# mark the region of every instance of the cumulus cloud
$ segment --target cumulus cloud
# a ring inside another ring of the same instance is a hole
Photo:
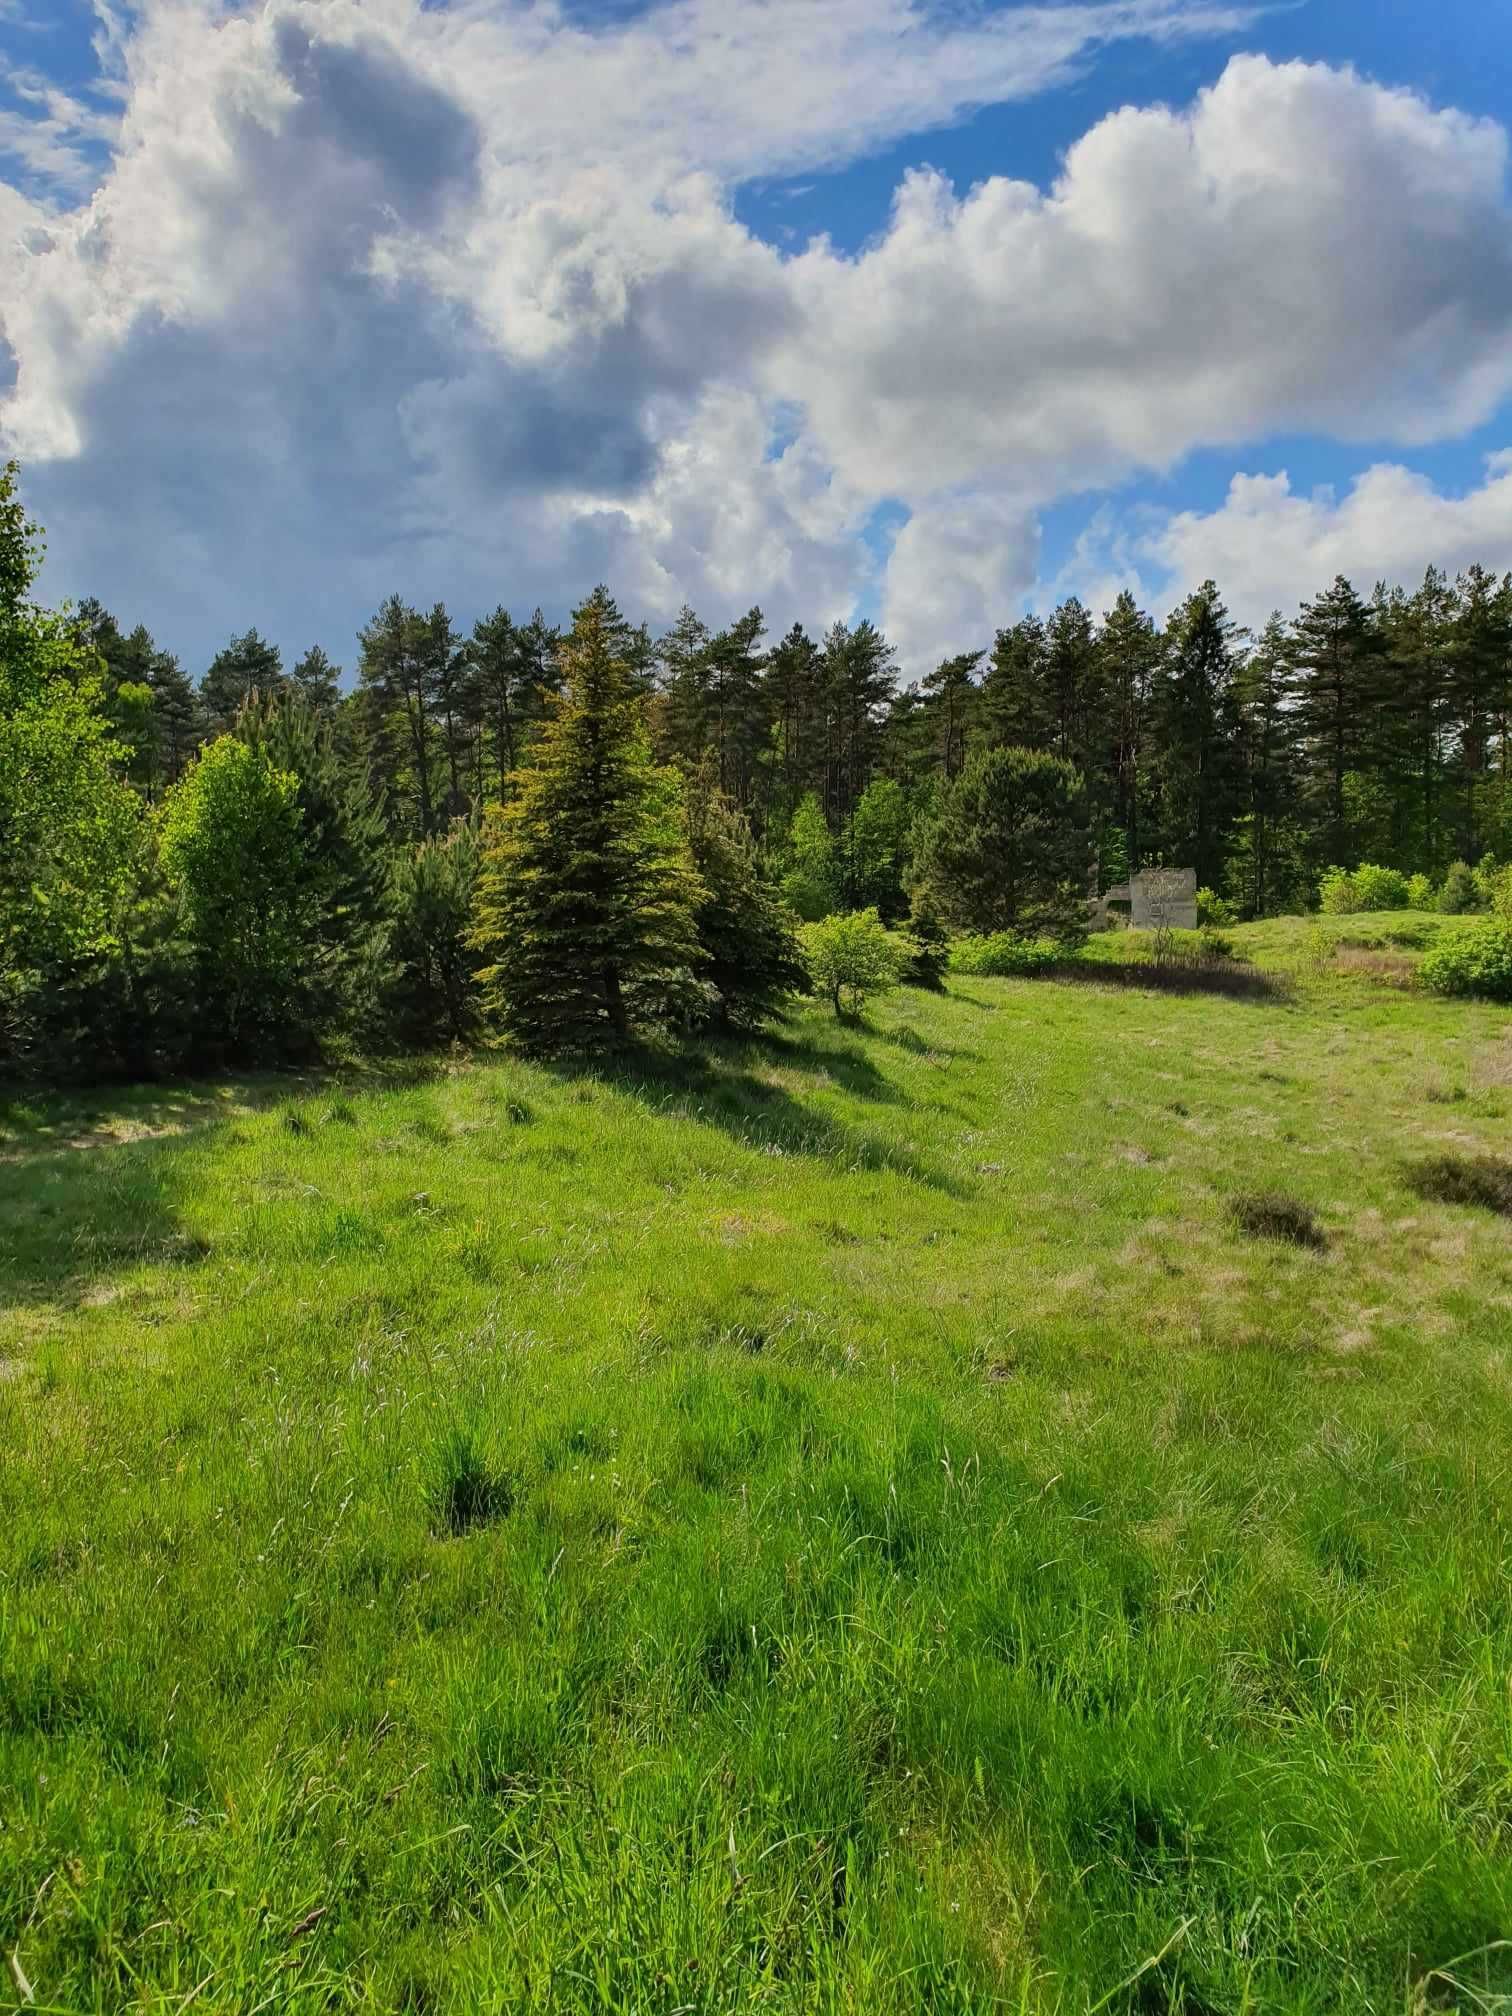
[[[1380,463],[1361,473],[1341,496],[1330,488],[1298,495],[1284,473],[1235,475],[1224,503],[1212,513],[1180,512],[1135,542],[1136,557],[1165,576],[1167,591],[1179,597],[1209,578],[1218,580],[1233,611],[1242,621],[1259,626],[1273,608],[1291,616],[1300,592],[1310,593],[1343,574],[1367,595],[1378,580],[1412,585],[1430,563],[1453,574],[1475,563],[1505,566],[1512,553],[1512,449],[1488,457],[1483,481],[1460,495],[1446,494],[1420,473],[1398,464]]]
[[[1182,0],[981,9],[932,0],[678,0],[590,30],[552,5],[406,0],[142,0],[128,13],[102,6],[101,59],[120,114],[89,127],[76,100],[28,83],[30,177],[0,187],[0,439],[27,458],[28,499],[50,526],[54,592],[97,592],[201,661],[228,630],[255,620],[292,645],[319,633],[336,649],[385,592],[447,597],[461,614],[499,599],[562,606],[603,574],[637,611],[661,619],[687,597],[716,622],[759,598],[773,622],[821,621],[874,592],[914,671],[993,626],[1033,576],[1040,505],[1209,444],[1257,440],[1282,427],[1413,442],[1473,426],[1512,389],[1512,265],[1504,131],[1337,71],[1238,58],[1188,109],[1125,109],[1085,134],[1048,191],[996,178],[961,196],[924,169],[906,178],[880,239],[852,258],[821,242],[788,258],[737,222],[732,196],[745,180],[831,166],[877,145],[1055,85],[1118,38],[1214,34],[1245,25],[1247,8]],[[876,582],[863,530],[884,500],[912,512]],[[85,196],[78,178],[100,146],[107,163]]]

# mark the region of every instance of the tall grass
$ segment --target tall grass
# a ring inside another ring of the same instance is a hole
[[[0,1936],[42,2009],[946,2012],[1416,2012],[1507,2008],[1512,1986],[1509,1598],[1512,1228],[1496,1214],[1414,1195],[1403,1170],[1432,1153],[1492,1153],[1505,1126],[1505,1015],[1332,975],[1272,1006],[976,979],[888,999],[857,1032],[812,1015],[767,1041],[574,1076],[481,1059],[421,1072],[7,1108],[0,1174]],[[1300,1200],[1327,1233],[1320,1251],[1243,1235],[1230,1200],[1274,1191]],[[1449,1111],[1425,1094],[1447,1076],[1476,1089]]]

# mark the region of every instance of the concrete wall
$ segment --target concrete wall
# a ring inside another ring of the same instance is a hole
[[[1152,928],[1161,924],[1188,929],[1197,929],[1196,874],[1194,868],[1145,870],[1133,876],[1130,883],[1130,923],[1135,928]]]

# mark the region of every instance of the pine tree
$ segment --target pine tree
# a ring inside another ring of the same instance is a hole
[[[300,1014],[314,1037],[369,1029],[375,1020],[389,938],[389,867],[382,814],[363,780],[340,764],[329,724],[299,693],[287,692],[250,699],[236,722],[235,737],[263,757],[272,769],[295,778],[301,862],[296,891],[300,923],[301,953],[296,988]]]
[[[1509,716],[1512,712],[1512,576],[1499,580],[1479,565],[1470,567],[1458,582],[1452,658],[1453,702],[1458,726],[1459,790],[1457,851],[1462,858],[1476,859],[1487,844],[1504,857],[1512,834],[1512,792],[1509,788]]]
[[[320,645],[313,645],[293,666],[289,677],[293,688],[317,714],[327,715],[334,712],[340,700],[340,666],[334,665]]]
[[[825,810],[837,825],[849,817],[872,773],[879,745],[883,715],[895,684],[895,650],[868,618],[852,627],[837,621],[826,635],[823,657],[823,675],[826,711],[826,761]]]
[[[200,683],[199,698],[212,735],[227,732],[251,693],[268,694],[278,691],[285,684],[281,655],[254,627],[235,637],[217,654]]]
[[[765,698],[761,676],[765,663],[757,647],[765,627],[760,608],[752,608],[742,619],[710,640],[706,651],[710,741],[718,762],[721,788],[739,810],[748,814],[753,803],[757,761],[766,735]]]
[[[1297,732],[1291,704],[1292,682],[1289,647],[1283,616],[1274,612],[1254,648],[1235,672],[1235,698],[1245,807],[1237,836],[1239,856],[1228,883],[1247,915],[1265,916],[1282,901],[1299,899],[1295,819],[1299,786]]]
[[[436,736],[433,716],[432,657],[426,622],[396,594],[387,599],[370,623],[359,634],[358,690],[360,714],[370,765],[385,793],[391,814],[410,813],[402,824],[417,837],[428,837],[436,831]]]
[[[1045,626],[1038,617],[1030,616],[1013,626],[998,631],[981,691],[980,714],[988,745],[1043,749],[1051,747],[1053,714],[1048,693],[1047,644]]]
[[[1062,759],[1040,752],[1009,748],[977,751],[943,797],[940,810],[924,841],[920,888],[947,923],[969,931],[1072,932],[1085,923],[1088,873],[1091,859],[1085,786],[1078,772]]]
[[[1123,834],[1123,870],[1126,875],[1139,869],[1141,857],[1141,815],[1145,782],[1141,769],[1150,702],[1160,643],[1152,618],[1140,610],[1131,592],[1123,591],[1105,617],[1097,642],[1106,712],[1106,745],[1102,761],[1111,783],[1110,819]]]
[[[1297,720],[1303,736],[1318,862],[1348,865],[1358,859],[1347,788],[1350,775],[1363,767],[1372,738],[1373,712],[1380,700],[1380,644],[1370,611],[1347,580],[1340,575],[1330,589],[1302,606],[1292,626],[1291,649],[1297,676]]]
[[[786,909],[761,873],[748,824],[719,785],[716,756],[709,750],[686,783],[685,802],[690,859],[703,889],[694,909],[694,923],[702,953],[699,976],[713,991],[715,1020],[724,1028],[752,1028],[772,1015],[792,993],[807,990],[807,970]]]
[[[772,754],[772,820],[779,828],[788,825],[804,795],[823,786],[823,667],[821,651],[800,625],[796,623],[769,655],[763,677],[765,714],[769,722]]]
[[[154,648],[149,663],[147,681],[152,697],[153,763],[156,790],[171,788],[181,778],[202,738],[203,722],[200,704],[191,683],[174,654]]]
[[[660,685],[658,754],[696,766],[710,742],[710,631],[690,606],[684,604],[671,630],[657,643]]]
[[[567,688],[544,727],[513,800],[491,817],[476,905],[473,941],[484,961],[479,977],[485,1011],[498,1030],[529,1048],[552,1049],[623,1037],[636,1025],[694,1001],[701,953],[692,917],[702,893],[683,846],[675,795],[652,759],[633,671],[617,651],[611,599],[601,591],[581,607],[562,655]]]
[[[1199,886],[1221,888],[1233,826],[1242,809],[1232,624],[1214,583],[1208,581],[1173,613],[1166,631],[1166,648],[1157,683],[1155,709],[1160,726],[1163,761],[1161,838],[1168,866],[1195,868]]]
[[[976,672],[986,654],[982,649],[946,659],[920,682],[931,703],[940,774],[947,783],[952,782],[964,765],[973,704],[976,696]]]

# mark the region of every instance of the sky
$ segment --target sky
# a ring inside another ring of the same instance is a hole
[[[1073,592],[1099,613],[1125,585],[1160,617],[1209,576],[1251,626],[1346,573],[1364,590],[1438,566],[1512,568],[1512,0],[1067,0],[1035,5],[945,0],[0,0],[0,454],[20,458],[25,502],[47,529],[46,596],[97,596],[127,625],[141,621],[197,675],[228,636],[254,624],[292,656],[316,641],[350,669],[358,630],[390,592],[469,624],[499,604],[560,619],[599,580],[658,631],[688,602],[713,626],[760,604],[772,633],[870,615],[897,644],[905,679]]]

